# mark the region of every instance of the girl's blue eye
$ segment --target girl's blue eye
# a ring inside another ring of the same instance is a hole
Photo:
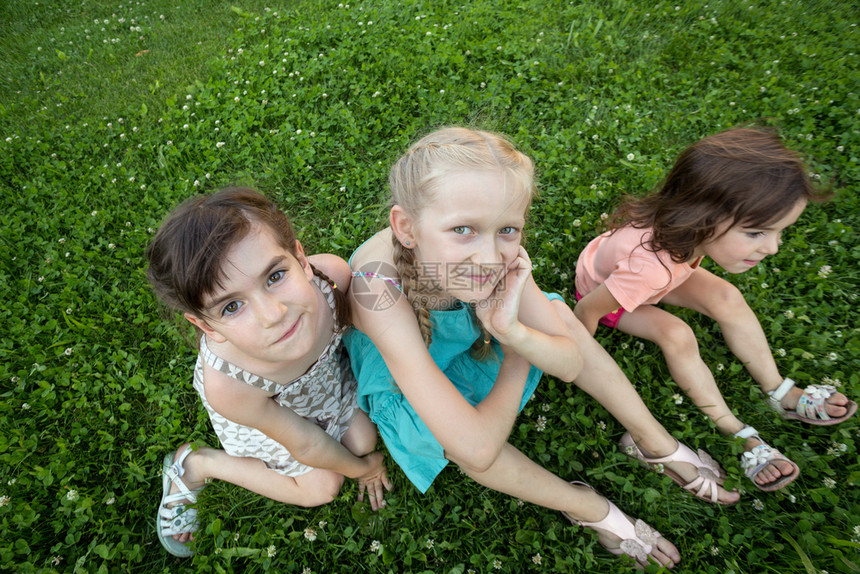
[[[453,231],[458,234],[465,234],[469,232],[470,228],[467,226],[458,226],[453,228]]]
[[[271,285],[282,279],[285,273],[283,270],[279,270],[269,275],[268,280],[268,284]]]
[[[517,231],[516,227],[508,226],[501,229],[500,229],[499,233],[502,235],[506,235],[515,234]]]
[[[764,232],[763,232],[757,231],[759,232],[747,232],[747,236],[751,238],[756,238],[764,236]]]
[[[222,316],[229,316],[235,314],[239,309],[241,305],[238,301],[231,301],[225,305],[222,309]]]

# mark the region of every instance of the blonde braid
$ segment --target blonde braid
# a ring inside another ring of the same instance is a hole
[[[403,293],[407,298],[414,310],[422,337],[427,347],[432,343],[432,325],[429,311],[426,304],[426,297],[420,295],[418,291],[418,281],[413,251],[402,246],[395,236],[393,239],[393,257],[394,263],[402,282]]]
[[[475,360],[483,361],[496,356],[493,347],[490,343],[492,336],[477,316],[475,309],[475,304],[471,304],[471,311],[480,330],[480,336],[473,344],[470,350],[470,354]]]

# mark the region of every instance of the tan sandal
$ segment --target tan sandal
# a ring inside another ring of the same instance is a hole
[[[858,407],[856,402],[849,400],[842,406],[846,409],[846,413],[838,417],[831,416],[826,412],[825,405],[828,398],[837,392],[835,386],[812,384],[805,388],[794,410],[788,410],[782,406],[781,401],[796,384],[792,379],[786,378],[779,387],[767,393],[767,403],[785,419],[796,419],[811,425],[826,426],[837,424],[842,422],[854,415]]]
[[[629,432],[623,435],[619,443],[626,455],[637,460],[644,466],[670,477],[673,481],[698,498],[713,503],[723,505],[732,505],[737,502],[724,502],[719,500],[719,487],[723,482],[725,474],[717,462],[707,453],[700,448],[696,454],[687,446],[679,442],[676,450],[667,456],[659,457],[648,457],[637,447]],[[688,463],[697,468],[697,477],[688,482],[666,465],[675,462]]]

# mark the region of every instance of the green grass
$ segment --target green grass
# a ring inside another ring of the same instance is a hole
[[[348,2],[298,2],[269,10],[263,2],[240,2],[235,10],[220,2],[11,2],[0,4],[0,296],[0,567],[11,571],[366,572],[613,572],[633,569],[602,551],[591,533],[568,525],[560,515],[486,490],[449,468],[422,497],[391,464],[395,487],[388,508],[374,515],[355,501],[356,486],[348,482],[335,504],[308,510],[284,506],[223,483],[214,483],[201,497],[197,556],[183,562],[164,553],[154,532],[161,458],[183,440],[215,441],[190,379],[194,357],[184,325],[163,319],[145,280],[143,250],[162,217],[183,198],[236,180],[254,184],[276,198],[295,222],[307,250],[345,255],[382,226],[387,168],[415,137],[439,125],[467,123],[508,133],[537,163],[541,196],[533,206],[527,241],[539,285],[570,297],[575,258],[622,193],[644,193],[656,184],[681,149],[704,135],[753,119],[779,128],[789,146],[807,155],[811,170],[838,193],[834,202],[809,207],[768,265],[729,279],[742,289],[757,312],[784,374],[803,384],[837,378],[848,396],[860,397],[860,332],[856,319],[860,225],[860,107],[858,57],[860,12],[850,2],[631,2]],[[802,476],[783,492],[759,494],[742,478],[733,446],[686,401],[676,406],[666,364],[655,347],[603,329],[598,334],[667,429],[690,445],[708,449],[746,492],[737,507],[715,507],[693,499],[669,481],[630,464],[614,445],[624,430],[598,405],[574,388],[547,377],[513,429],[512,442],[563,478],[588,480],[630,513],[645,518],[678,545],[684,557],[679,572],[787,573],[858,572],[860,511],[857,419],[834,427],[808,427],[775,418],[710,321],[685,313],[699,335],[703,355],[739,415],[801,466]],[[537,416],[547,417],[546,431],[535,428]]]

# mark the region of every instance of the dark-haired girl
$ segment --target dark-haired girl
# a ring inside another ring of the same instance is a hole
[[[694,403],[712,419],[721,432],[746,439],[741,467],[758,488],[769,492],[786,486],[800,474],[798,466],[762,440],[756,430],[740,421],[726,404],[707,365],[701,359],[695,334],[683,320],[655,305],[659,302],[692,309],[717,321],[732,352],[741,360],[767,397],[770,404],[787,418],[795,418],[818,426],[841,422],[855,413],[858,406],[829,385],[810,385],[800,390],[791,379],[781,377],[758,319],[736,287],[700,266],[706,255],[729,273],[744,273],[778,250],[782,232],[797,221],[808,202],[823,199],[810,182],[801,158],[786,148],[775,133],[757,128],[734,128],[703,139],[682,152],[658,191],[644,198],[629,198],[612,214],[609,231],[591,241],[579,257],[576,272],[577,305],[574,312],[593,334],[599,323],[654,342],[662,349],[673,378]],[[659,462],[637,448],[626,434],[621,440],[629,454],[648,464]]]
[[[186,443],[165,457],[163,467],[163,492],[157,515],[157,532],[164,547],[175,556],[188,556],[194,553],[187,543],[196,527],[196,496],[210,478],[227,481],[278,501],[301,506],[317,506],[334,500],[346,476],[358,480],[360,501],[367,490],[373,510],[384,505],[383,489],[390,489],[382,454],[375,451],[377,428],[356,405],[356,382],[340,338],[349,324],[349,307],[345,295],[351,272],[344,260],[328,254],[306,256],[286,216],[271,201],[252,189],[230,188],[209,196],[196,196],[179,206],[166,218],[147,250],[149,279],[159,299],[180,313],[199,330],[199,352],[192,382],[207,410],[223,450],[204,447],[193,449]]]

